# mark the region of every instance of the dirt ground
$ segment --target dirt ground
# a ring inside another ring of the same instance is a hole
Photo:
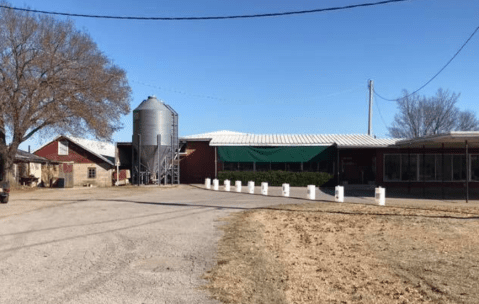
[[[478,303],[479,294],[479,204],[436,203],[429,201],[396,200],[393,206],[382,207],[364,204],[313,203],[275,207],[268,210],[260,210],[235,213],[224,219],[224,235],[218,246],[218,264],[203,277],[210,282],[203,288],[210,291],[212,297],[226,303]]]
[[[181,186],[164,189],[124,187],[100,189],[25,189],[12,192],[11,203],[1,205],[0,220],[2,233],[0,271],[6,277],[0,299],[16,299],[10,303],[52,302],[59,303],[67,297],[78,303],[85,303],[86,296],[94,302],[114,303],[116,298],[131,303],[203,303],[219,300],[223,303],[478,303],[479,289],[479,202],[397,199],[388,199],[385,207],[375,206],[372,198],[359,196],[346,198],[352,203],[331,203],[332,196],[318,190],[316,202],[304,201],[305,189],[291,189],[296,197],[282,198],[280,189],[271,188],[271,196],[204,191],[198,187]],[[81,267],[95,257],[101,257],[92,270]],[[199,295],[191,291],[206,282]],[[194,260],[192,268],[183,267],[190,258]],[[222,238],[217,242],[220,237],[217,227],[223,230]],[[82,269],[71,271],[75,263]],[[195,279],[203,274],[204,281]],[[206,302],[207,294],[214,298]],[[46,290],[51,293],[48,300]]]

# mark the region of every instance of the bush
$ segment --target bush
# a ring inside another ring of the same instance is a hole
[[[309,185],[321,186],[333,178],[333,175],[323,172],[298,172],[276,171],[253,172],[251,171],[223,171],[218,173],[218,177],[220,184],[223,184],[226,179],[230,180],[233,185],[236,180],[240,180],[244,186],[250,181],[254,181],[255,185],[259,185],[263,182],[268,182],[268,186],[282,186],[283,183],[288,183],[292,187],[303,187]]]

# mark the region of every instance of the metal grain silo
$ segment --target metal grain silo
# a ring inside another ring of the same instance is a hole
[[[147,184],[155,181],[159,183],[161,179],[174,181],[173,161],[177,153],[178,139],[178,115],[172,108],[156,98],[155,96],[150,96],[133,111],[133,151],[132,155],[133,167],[133,176],[134,182],[138,183]]]

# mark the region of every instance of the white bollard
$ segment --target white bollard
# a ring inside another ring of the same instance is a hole
[[[254,194],[254,191],[255,185],[254,181],[249,181],[248,184],[248,190],[250,194]]]
[[[385,206],[385,188],[379,187],[375,189],[375,202],[377,203],[381,206]]]
[[[219,181],[218,179],[214,179],[213,182],[213,190],[218,191],[219,189]]]
[[[338,202],[344,202],[344,186],[336,186],[335,189],[335,201]]]
[[[290,195],[290,185],[286,183],[282,184],[282,195],[286,197],[289,197]]]
[[[226,191],[230,191],[230,180],[225,180],[224,183],[224,190]]]
[[[308,185],[307,188],[307,193],[308,199],[313,200],[315,199],[315,187],[316,189],[315,185]]]
[[[266,182],[262,182],[261,185],[261,194],[264,195],[268,195],[268,183]]]
[[[241,192],[242,190],[242,183],[241,181],[237,181],[235,182],[236,192]]]
[[[211,189],[211,180],[210,178],[206,178],[205,183],[205,188],[207,189]]]

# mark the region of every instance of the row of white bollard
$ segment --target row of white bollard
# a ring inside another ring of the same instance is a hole
[[[308,197],[309,199],[314,200],[315,198],[315,193],[316,189],[315,185],[308,185],[307,189]],[[282,185],[282,194],[285,198],[290,196],[290,185],[286,183]],[[268,182],[261,182],[261,195],[268,195]],[[255,188],[255,181],[248,181],[248,193],[254,194]],[[230,180],[224,180],[224,190],[228,192],[231,191],[231,184]],[[235,184],[236,192],[242,192],[242,181],[236,181]],[[218,191],[219,189],[219,179],[213,179],[213,190]],[[205,189],[211,189],[211,179],[206,177],[205,182]]]
[[[375,189],[375,202],[383,207],[385,204],[385,188],[379,187]],[[344,186],[335,186],[335,202],[344,202]],[[316,189],[315,185],[307,185],[307,198],[311,200],[315,200]],[[282,196],[286,197],[290,197],[290,185],[286,183],[282,185]],[[261,195],[268,195],[268,182],[261,182]],[[248,181],[248,193],[254,194],[255,188],[255,181]],[[231,187],[230,180],[224,180],[224,190],[229,192]],[[235,184],[236,192],[242,192],[242,185],[241,181],[236,181]],[[213,190],[218,191],[219,189],[219,180],[214,178],[213,183]],[[211,189],[211,179],[206,177],[205,184],[205,189]]]

